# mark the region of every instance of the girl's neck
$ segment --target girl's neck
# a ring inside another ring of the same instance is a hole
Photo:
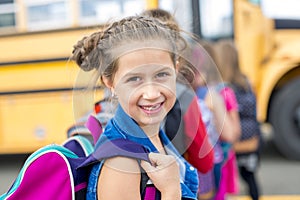
[[[160,136],[159,138],[159,134],[155,135],[150,137],[149,138],[152,143],[161,154],[166,154],[163,144],[161,141]]]
[[[154,125],[140,126],[145,133],[149,138],[153,136],[155,136],[159,134],[160,124],[156,124]]]
[[[153,126],[142,127],[143,130],[148,137],[149,139],[155,147],[160,153],[166,154],[166,152],[165,151],[159,135],[159,126],[160,128],[159,124],[157,127],[157,125],[153,125]]]

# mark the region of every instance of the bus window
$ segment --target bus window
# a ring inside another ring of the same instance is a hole
[[[210,39],[231,38],[233,35],[233,9],[232,0],[199,0],[200,25],[200,35],[203,37],[201,38]]]
[[[284,0],[286,1],[278,0],[261,0],[261,4],[262,10],[264,13],[264,15],[270,18],[277,19],[289,19],[300,20],[300,11],[299,13],[300,1],[298,0]]]
[[[79,20],[81,25],[105,23],[110,20],[112,19],[116,19],[124,17],[124,16],[135,15],[142,10],[146,9],[146,1],[134,0],[79,0],[80,11],[79,12]]]
[[[8,28],[16,26],[16,22],[15,15],[16,11],[15,10],[14,0],[4,0],[0,1],[0,28]]]
[[[72,15],[69,3],[69,1],[65,0],[48,0],[40,1],[34,0],[32,1],[27,1],[26,0],[25,5],[27,9],[28,16],[27,17],[28,30],[41,30],[54,29],[70,27],[72,22],[71,19]]]
[[[188,32],[192,32],[193,25],[193,21],[191,13],[192,13],[192,4],[191,0],[184,0],[186,1],[178,0],[160,0],[159,3],[159,8],[169,11],[170,13],[174,14],[175,18],[182,29],[188,31]]]

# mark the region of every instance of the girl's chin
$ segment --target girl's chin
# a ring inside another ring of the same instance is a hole
[[[140,121],[140,125],[141,124],[144,126],[157,126],[157,125],[159,126],[163,120],[163,118],[161,117],[154,117],[150,118],[147,118]]]

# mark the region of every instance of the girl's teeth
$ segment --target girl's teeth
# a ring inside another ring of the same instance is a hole
[[[160,106],[159,105],[155,105],[155,106],[148,107],[144,107],[145,110],[151,111],[156,109]]]

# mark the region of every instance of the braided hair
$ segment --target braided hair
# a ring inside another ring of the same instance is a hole
[[[80,68],[85,71],[97,70],[97,73],[99,77],[105,76],[107,79],[112,80],[118,66],[118,58],[123,54],[127,52],[143,48],[156,48],[165,50],[169,52],[174,65],[178,59],[178,37],[180,37],[177,31],[172,30],[169,26],[154,18],[143,16],[130,16],[132,17],[127,17],[119,21],[114,22],[105,28],[81,39],[74,45],[71,60],[75,61]]]

